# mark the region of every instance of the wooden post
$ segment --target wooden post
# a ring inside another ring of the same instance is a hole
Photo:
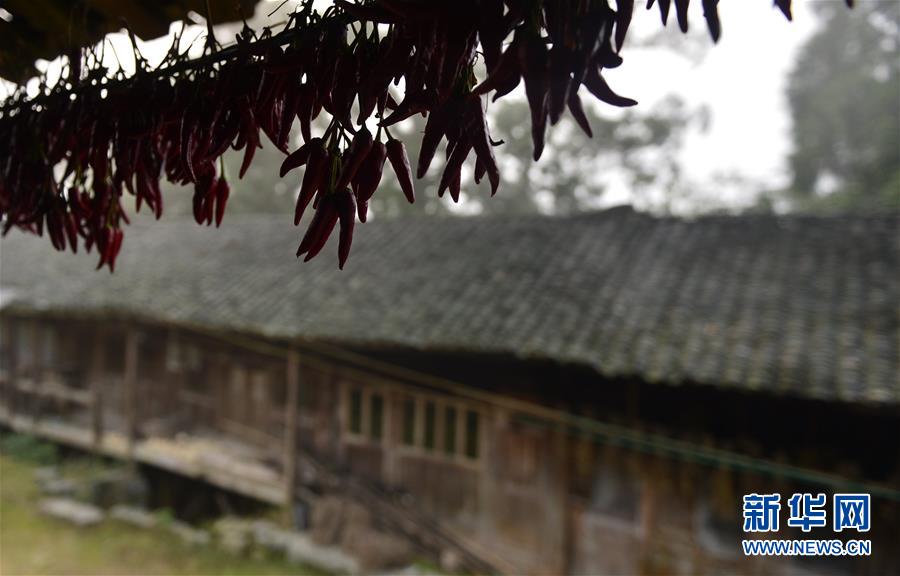
[[[102,330],[95,333],[89,374],[91,395],[92,433],[92,438],[94,449],[99,450],[102,444],[103,430],[103,408],[102,391],[105,372],[105,334]]]
[[[32,415],[32,431],[37,433],[43,404],[43,400],[41,396],[41,392],[43,388],[44,366],[44,353],[42,335],[42,326],[36,322],[32,321],[31,326],[31,344],[33,352],[32,354],[31,377],[32,384],[31,389]]]
[[[543,472],[544,512],[547,546],[546,552],[547,564],[545,568],[554,573],[569,574],[571,533],[568,492],[568,474],[569,470],[567,433],[562,425],[556,424],[549,430],[548,436],[551,453]]]
[[[571,472],[571,455],[572,439],[567,428],[559,428],[557,441],[561,462],[561,475],[559,487],[562,510],[563,543],[561,573],[566,574],[571,573],[573,567],[574,543],[575,536],[574,529],[574,522],[570,497],[570,489],[572,485]]]
[[[459,459],[464,459],[466,426],[465,417],[466,410],[464,403],[454,403],[456,410],[456,419],[455,440],[454,440],[456,451],[455,457]]]
[[[500,406],[490,406],[482,412],[480,458],[484,464],[480,467],[478,497],[479,519],[479,531],[481,537],[487,538],[496,533],[496,527],[501,516],[504,512],[505,500],[502,499],[502,487],[501,482],[505,475],[503,461],[503,451],[509,428],[510,413]]]
[[[19,374],[19,341],[20,335],[19,322],[14,320],[8,321],[9,330],[8,335],[9,339],[8,374],[8,381],[6,387],[7,399],[6,401],[8,414],[11,423],[16,415],[18,400],[17,390]]]
[[[640,517],[641,533],[642,537],[640,549],[641,558],[648,558],[652,550],[652,542],[657,527],[658,505],[659,496],[658,483],[662,477],[656,464],[652,463],[644,466],[645,472],[642,480]]]
[[[382,455],[382,480],[391,485],[395,484],[397,480],[396,475],[396,464],[395,436],[399,430],[396,426],[395,419],[398,412],[394,410],[395,403],[398,407],[402,401],[392,388],[385,388],[383,393],[384,403],[384,415],[383,419],[384,427],[381,445]]]
[[[345,381],[339,378],[336,371],[330,370],[325,377],[328,385],[326,388],[329,400],[333,402],[337,410],[336,418],[330,419],[334,422],[331,426],[333,431],[331,436],[334,440],[334,451],[338,462],[346,464],[346,448],[345,435],[349,428],[350,390]]]
[[[171,396],[169,409],[174,413],[179,413],[178,419],[199,426],[200,422],[195,412],[196,408],[193,404],[188,403],[183,396],[185,389],[185,383],[186,361],[177,330],[173,328],[169,328],[166,333],[166,378],[171,384],[170,390]]]
[[[232,379],[234,378],[234,370],[224,354],[218,353],[211,356],[211,362],[205,363],[202,377],[207,384],[208,394],[212,395],[211,404],[212,408],[209,414],[209,426],[216,430],[220,430],[223,422],[229,412],[229,407],[227,401],[233,389]]]
[[[285,486],[285,523],[290,527],[293,523],[293,508],[296,491],[296,479],[297,457],[296,435],[299,376],[299,361],[297,352],[291,348],[288,353],[286,367],[286,394],[284,442],[283,469]]]
[[[137,373],[138,351],[138,335],[134,327],[128,327],[126,334],[125,347],[125,356],[123,384],[125,399],[127,447],[127,459],[131,465],[134,461],[134,453],[138,430],[137,397]]]

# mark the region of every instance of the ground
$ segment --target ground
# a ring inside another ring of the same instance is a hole
[[[39,514],[36,506],[40,497],[34,478],[37,463],[6,453],[0,453],[0,575],[38,574],[181,575],[209,575],[226,574],[245,575],[310,574],[311,570],[289,564],[276,558],[242,558],[227,554],[213,547],[192,548],[162,529],[141,530],[108,519],[96,527],[81,529]]]

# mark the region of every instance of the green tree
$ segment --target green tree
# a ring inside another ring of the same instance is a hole
[[[894,0],[872,0],[859,3],[854,11],[847,11],[838,2],[823,2],[816,5],[821,25],[800,52],[789,81],[788,97],[793,127],[794,150],[789,159],[792,180],[789,198],[797,209],[816,211],[872,211],[900,209],[900,4]]]
[[[531,142],[525,102],[515,101],[503,104],[494,114],[497,136],[507,143],[497,150],[510,175],[504,181],[503,194],[483,205],[486,211],[514,212],[528,210],[529,203],[554,214],[566,214],[596,207],[612,183],[616,182],[627,189],[632,200],[660,211],[667,211],[666,195],[682,186],[682,173],[678,158],[678,152],[690,127],[702,121],[705,115],[703,108],[690,108],[678,97],[670,96],[652,108],[632,108],[614,116],[597,114],[591,106],[585,108],[595,135],[591,139],[581,131],[570,117],[566,116],[550,132],[548,148],[541,160],[535,164],[530,161]]]
[[[664,191],[675,191],[682,186],[682,174],[678,161],[678,151],[689,128],[703,118],[703,110],[689,108],[681,99],[670,97],[651,109],[631,109],[612,116],[601,116],[590,106],[585,107],[595,136],[591,139],[581,131],[570,117],[564,116],[558,125],[549,130],[548,143],[540,162],[531,162],[532,146],[528,106],[524,100],[506,99],[490,106],[488,113],[493,139],[504,142],[494,149],[504,178],[497,195],[491,199],[489,186],[485,181],[475,186],[472,177],[474,166],[471,160],[463,175],[462,212],[497,213],[534,213],[567,214],[596,207],[612,180],[627,187],[633,197],[663,211],[667,209]],[[416,181],[417,201],[413,207],[407,204],[390,170],[386,168],[386,179],[370,206],[375,215],[394,215],[408,213],[438,214],[453,211],[454,207],[448,195],[438,200],[436,193],[445,157],[440,150],[424,179]],[[425,123],[417,117],[403,127],[402,135],[421,133]],[[409,148],[410,161],[414,168],[418,160],[418,147]],[[661,200],[650,200],[650,195],[663,196]]]

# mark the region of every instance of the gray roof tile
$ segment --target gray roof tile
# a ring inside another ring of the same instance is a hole
[[[220,231],[182,220],[135,224],[128,233],[115,275],[93,271],[94,256],[57,255],[46,241],[14,232],[0,242],[0,287],[5,305],[26,309],[134,313],[169,321],[283,337],[330,341],[358,346],[389,345],[441,351],[487,351],[587,365],[608,376],[636,376],[655,382],[688,382],[854,402],[900,403],[898,322],[900,297],[900,217],[706,217],[691,221],[647,216],[624,208],[566,218],[514,217],[377,220],[359,227],[347,270],[337,271],[334,240],[312,264],[298,264],[292,255],[301,234],[279,217],[230,218]]]

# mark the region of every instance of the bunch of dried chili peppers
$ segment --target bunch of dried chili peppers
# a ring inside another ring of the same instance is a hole
[[[422,178],[444,140],[447,158],[438,192],[459,199],[463,163],[474,152],[474,180],[487,176],[494,194],[501,182],[482,100],[492,92],[494,101],[523,84],[529,104],[535,161],[542,153],[547,123],[555,124],[567,109],[586,134],[592,134],[578,94],[582,86],[597,99],[615,106],[631,106],[635,101],[615,94],[603,78],[603,70],[617,66],[635,5],[631,0],[571,0],[338,0],[322,14],[306,0],[277,36],[266,29],[259,37],[245,27],[235,45],[191,62],[168,59],[154,71],[141,66],[131,78],[105,79],[101,67],[83,67],[80,54],[70,59],[70,78],[36,98],[14,97],[0,109],[0,217],[4,234],[14,227],[49,237],[56,249],[98,248],[99,266],[114,268],[128,218],[121,202],[126,194],[135,197],[137,211],[145,204],[159,219],[163,210],[160,179],[194,186],[193,213],[198,224],[221,224],[230,190],[219,159],[230,148],[244,151],[239,177],[244,176],[264,136],[287,155],[280,176],[304,166],[294,219],[296,225],[311,203],[315,213],[297,249],[308,261],[321,251],[335,227],[339,227],[339,264],[342,268],[349,254],[356,218],[365,223],[368,203],[377,190],[388,161],[410,203],[415,199],[413,176],[404,145],[389,132],[391,126],[416,114],[428,116],[415,175]],[[715,40],[720,34],[716,0],[701,0],[709,31]],[[686,30],[688,0],[674,0],[678,24]],[[289,154],[289,138],[293,124],[298,122],[303,145]],[[313,135],[313,121],[324,112],[331,120],[322,135]],[[477,58],[482,56],[488,75],[479,83],[473,70]],[[664,23],[668,16],[671,0],[656,0]],[[790,17],[790,0],[776,0],[776,4]]]

